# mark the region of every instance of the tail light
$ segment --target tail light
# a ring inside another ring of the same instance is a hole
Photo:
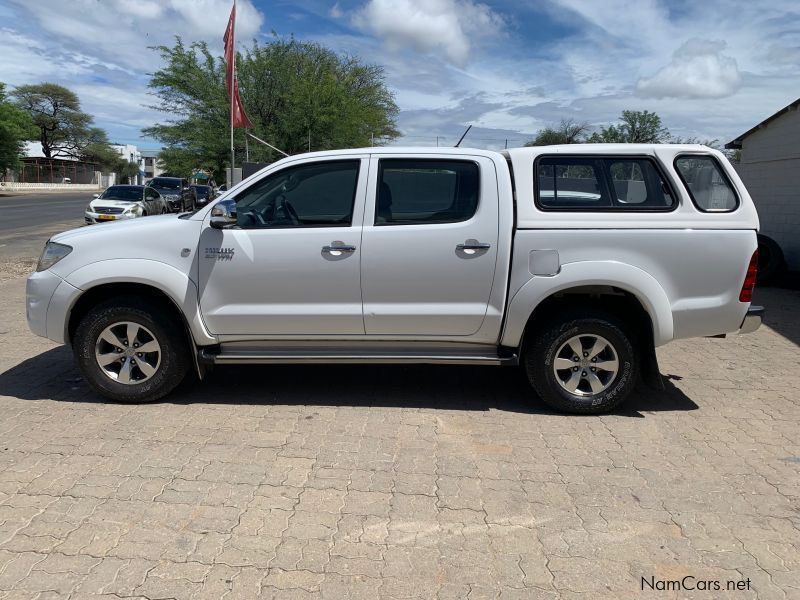
[[[758,250],[756,250],[753,255],[748,266],[745,279],[740,293],[739,300],[740,302],[747,303],[751,302],[754,288],[756,283],[758,268]]]

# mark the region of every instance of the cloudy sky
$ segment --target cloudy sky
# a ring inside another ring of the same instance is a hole
[[[625,109],[657,111],[673,134],[728,141],[800,96],[800,4],[795,0],[501,0],[480,2],[473,0],[239,0],[238,41],[269,40],[274,34],[312,40],[385,66],[387,79],[401,109],[398,126],[405,136],[397,143],[427,145],[453,143],[468,124],[475,126],[464,145],[492,147],[520,145],[540,128],[568,117],[597,126],[611,122]],[[171,43],[176,34],[187,40],[205,40],[221,53],[221,38],[233,0],[0,0],[0,80],[11,86],[52,80],[77,91],[84,107],[115,141],[153,148],[159,144],[141,137],[140,129],[165,117],[148,108],[147,76],[159,67],[159,58],[148,46]]]

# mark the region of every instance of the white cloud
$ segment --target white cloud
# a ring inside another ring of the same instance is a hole
[[[389,47],[394,50],[410,47],[419,52],[428,53],[441,52],[451,62],[457,65],[466,65],[473,41],[501,33],[504,25],[503,18],[486,5],[467,0],[371,0],[354,14],[353,23],[358,27],[384,40]]]
[[[139,18],[154,19],[161,17],[164,7],[156,1],[150,0],[117,0],[116,5],[119,10],[125,14],[131,15]]]
[[[334,19],[339,19],[345,14],[337,1],[329,10],[329,16]]]
[[[20,13],[33,20],[49,34],[48,42],[56,38],[62,45],[72,44],[75,50],[84,55],[93,54],[103,63],[141,72],[151,71],[155,54],[146,47],[163,44],[172,45],[177,34],[186,42],[207,40],[212,48],[221,49],[223,35],[231,7],[231,0],[170,0],[163,2],[144,1],[135,5],[131,0],[109,0],[102,2],[91,0],[70,0],[70,10],[63,11],[63,0],[38,0],[34,2],[14,0]],[[260,29],[264,18],[249,0],[238,0],[237,5],[237,41],[248,42]],[[0,58],[0,69],[5,62]]]
[[[170,30],[175,31],[189,38],[197,38],[222,37],[231,9],[231,0],[170,0],[170,7],[177,13],[179,21],[170,25]],[[237,4],[236,31],[237,40],[248,41],[260,30],[263,20],[263,16],[252,4],[249,0],[244,1],[240,0]],[[187,30],[185,35],[182,30],[185,26]]]
[[[669,98],[714,99],[730,96],[738,90],[743,82],[735,59],[722,53],[726,46],[725,41],[716,41],[694,38],[689,40],[674,52],[671,62],[651,77],[639,79],[636,88],[640,96],[647,98]]]

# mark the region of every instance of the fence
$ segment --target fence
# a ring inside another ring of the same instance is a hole
[[[0,191],[25,191],[48,190],[73,190],[77,191],[86,190],[98,190],[102,187],[97,184],[48,183],[7,182],[0,182]]]
[[[22,159],[22,167],[15,175],[14,180],[19,183],[54,184],[99,184],[97,174],[100,170],[99,164],[53,158],[28,157]]]

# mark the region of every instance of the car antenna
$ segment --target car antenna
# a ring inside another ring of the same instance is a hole
[[[454,147],[458,148],[465,137],[472,127],[472,125],[470,124],[459,140],[455,145]]]

